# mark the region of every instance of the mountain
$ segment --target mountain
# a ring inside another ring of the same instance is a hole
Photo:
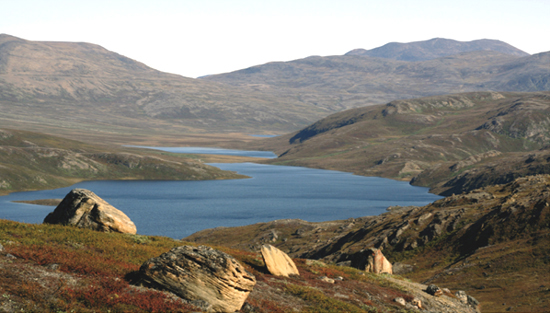
[[[523,175],[550,173],[548,162],[550,158],[550,92],[520,93],[477,92],[395,101],[385,104],[353,109],[334,114],[294,133],[266,140],[255,148],[276,151],[280,157],[267,162],[275,164],[283,164],[339,170],[367,176],[377,176],[411,181],[415,185],[431,187],[433,192],[443,195],[465,192],[491,184],[508,182]]]
[[[41,42],[29,41],[4,34],[0,36],[0,117],[4,126],[17,127],[43,125],[52,128],[65,128],[73,131],[133,134],[161,132],[175,134],[183,132],[215,131],[274,130],[290,130],[309,123],[325,115],[323,111],[295,101],[286,101],[254,91],[248,91],[222,84],[189,78],[157,71],[141,63],[93,44],[66,42]]]
[[[439,38],[430,39],[430,40],[406,43],[400,43],[394,42],[386,44],[380,47],[369,50],[361,49],[353,49],[344,55],[366,56],[407,61],[421,61],[439,58],[466,52],[479,51],[494,51],[500,53],[522,57],[530,55],[502,41],[485,39],[463,42],[449,39]]]
[[[317,259],[327,263],[351,266],[361,255],[361,250],[372,246],[382,248],[384,254],[393,265],[394,272],[412,280],[454,289],[464,290],[480,301],[483,312],[543,312],[547,310],[550,295],[548,283],[550,279],[550,175],[539,175],[519,178],[505,185],[490,186],[465,194],[450,196],[423,207],[391,207],[383,215],[352,218],[347,220],[312,223],[300,220],[282,220],[239,227],[204,230],[184,239],[200,244],[212,244],[247,250],[253,250],[266,243],[276,246],[293,257]]]
[[[418,43],[421,47],[429,44],[438,46],[438,49],[415,50],[427,60],[423,61],[406,61],[389,58],[350,54],[338,56],[315,56],[287,62],[272,62],[229,73],[204,77],[203,80],[219,82],[249,90],[258,90],[282,99],[297,100],[312,107],[334,112],[346,109],[390,102],[394,100],[476,91],[539,91],[550,90],[550,52],[528,55],[506,44],[495,41],[481,41],[471,42],[469,46],[480,46],[488,49],[461,52],[449,44],[456,41],[439,39]],[[510,49],[497,49],[500,45]],[[435,58],[436,55],[446,55]]]
[[[69,186],[79,181],[86,180],[146,179],[153,180],[198,180],[244,178],[243,176],[221,170],[179,155],[173,155],[145,150],[108,148],[38,133],[6,129],[0,129],[0,195],[18,191],[59,188]]]

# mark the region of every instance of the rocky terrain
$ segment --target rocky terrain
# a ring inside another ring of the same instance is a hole
[[[38,311],[119,312],[194,312],[217,311],[216,306],[201,300],[190,301],[178,296],[178,291],[159,290],[159,286],[142,286],[142,272],[161,280],[161,268],[200,277],[199,284],[203,286],[202,295],[209,292],[204,282],[223,284],[231,283],[235,278],[230,276],[215,283],[211,272],[222,273],[227,268],[239,269],[237,276],[253,275],[256,282],[239,312],[374,312],[405,312],[418,311],[419,304],[425,312],[446,312],[451,313],[476,312],[476,307],[468,302],[466,294],[461,291],[447,290],[440,296],[433,296],[427,292],[428,286],[411,282],[399,277],[369,273],[348,267],[340,267],[313,260],[294,259],[300,275],[274,276],[268,272],[258,252],[249,252],[221,247],[195,247],[191,244],[163,237],[98,232],[86,229],[54,225],[36,225],[0,220],[0,295],[0,310],[4,312]],[[186,259],[170,257],[177,253],[184,254]],[[193,262],[203,262],[203,266],[194,267]],[[176,261],[183,267],[168,265]],[[175,279],[176,275],[170,274],[165,278]],[[214,297],[224,297],[224,294],[213,294]],[[196,276],[198,271],[204,272],[203,276]],[[234,290],[242,294],[244,288]],[[186,278],[182,284],[186,284],[190,281]],[[246,288],[250,288],[250,279]],[[211,255],[215,258],[207,259]]]
[[[313,223],[300,220],[281,220],[234,228],[219,228],[202,231],[184,239],[198,243],[206,243],[254,251],[267,242],[288,253],[291,257],[313,259],[343,266],[353,265],[354,260],[366,247],[380,247],[393,265],[394,272],[417,281],[454,289],[463,289],[481,302],[483,311],[545,311],[549,305],[550,257],[550,175],[538,175],[519,178],[505,185],[496,185],[445,198],[423,207],[390,207],[385,214],[338,221]]]
[[[524,175],[550,173],[548,164],[550,131],[550,96],[549,92],[515,93],[476,92],[452,95],[393,101],[387,104],[348,110],[327,117],[297,132],[256,143],[252,148],[274,150],[280,157],[267,162],[274,164],[294,165],[339,170],[367,176],[377,176],[411,181],[415,185],[432,187],[432,192],[443,195],[457,194],[495,183],[505,183]]]
[[[240,178],[244,176],[220,170],[184,156],[143,150],[139,152],[135,149],[109,148],[37,133],[4,129],[0,129],[0,195],[16,191],[58,188],[71,185],[83,180],[120,179],[146,179],[195,180]]]
[[[345,55],[327,56],[314,56],[287,62],[272,62],[229,73],[208,76],[201,79],[259,91],[285,99],[296,99],[317,108],[325,108],[332,112],[352,108],[385,103],[395,100],[474,91],[539,91],[550,90],[550,52],[530,55],[504,43],[496,41],[459,42],[443,39],[436,39],[428,41],[399,44],[391,44],[368,51],[370,55],[364,55],[358,51],[351,52]]]

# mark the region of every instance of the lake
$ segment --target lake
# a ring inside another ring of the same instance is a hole
[[[96,181],[82,182],[66,188],[29,192],[20,192],[0,197],[0,218],[31,223],[41,223],[45,216],[55,207],[14,203],[10,201],[58,198],[63,198],[72,188],[83,188],[91,190],[111,204],[126,213],[136,225],[138,234],[149,235],[157,235],[180,239],[200,230],[223,226],[227,227],[238,226],[281,219],[301,219],[314,222],[353,218],[370,215],[377,215],[385,212],[388,206],[425,205],[442,197],[429,193],[427,188],[412,186],[408,183],[381,178],[358,176],[343,172],[322,170],[298,167],[265,165],[250,163],[210,164],[225,170],[235,171],[253,178],[247,179],[203,181]]]

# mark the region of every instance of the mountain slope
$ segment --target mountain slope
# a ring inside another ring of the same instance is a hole
[[[463,42],[441,38],[435,38],[430,40],[406,43],[400,43],[394,42],[386,44],[380,47],[369,50],[361,49],[356,49],[344,54],[347,55],[366,56],[384,58],[407,61],[421,61],[439,58],[452,55],[468,52],[484,50],[488,50],[520,57],[528,56],[529,54],[514,47],[502,41],[485,39]]]
[[[345,171],[367,176],[378,176],[397,179],[410,180],[417,185],[433,187],[432,191],[442,195],[448,195],[458,191],[462,192],[481,187],[486,183],[506,183],[522,174],[550,173],[547,165],[548,145],[550,138],[550,93],[499,93],[479,92],[406,100],[393,101],[385,105],[372,106],[349,110],[334,114],[294,133],[263,141],[257,148],[275,150],[280,156],[269,163],[287,164]],[[528,159],[532,160],[525,169],[520,172],[521,164]],[[518,169],[517,175],[510,173],[510,169]]]
[[[93,44],[64,42],[33,42],[2,34],[0,38],[0,118],[13,123],[28,123],[54,125],[78,129],[93,129],[106,132],[119,129],[132,132],[145,129],[167,132],[211,130],[229,131],[251,129],[268,129],[283,130],[294,129],[299,125],[304,125],[325,113],[320,110],[311,108],[296,101],[285,101],[253,91],[246,91],[216,83],[193,79],[157,71],[145,65]]]
[[[272,62],[229,73],[204,77],[203,80],[214,81],[252,90],[258,90],[285,99],[297,99],[314,107],[324,108],[333,111],[383,103],[395,100],[463,92],[482,91],[539,91],[550,90],[549,52],[532,56],[522,53],[510,46],[511,51],[506,49],[464,51],[444,45],[437,53],[444,56],[433,58],[430,49],[421,51],[427,60],[414,62],[378,57],[358,55],[329,56],[323,57],[315,56],[288,62]],[[509,46],[503,43],[496,42],[500,45]]]

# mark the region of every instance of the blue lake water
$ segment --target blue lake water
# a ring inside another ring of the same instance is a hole
[[[248,179],[204,181],[99,181],[81,182],[70,187],[50,190],[14,193],[0,198],[0,218],[31,223],[41,223],[45,217],[54,207],[14,203],[10,201],[62,198],[73,188],[83,188],[91,190],[111,204],[126,213],[137,226],[138,234],[165,236],[180,239],[200,230],[223,226],[230,227],[270,221],[278,219],[297,218],[313,222],[344,219],[381,214],[390,206],[425,205],[442,197],[428,193],[428,188],[411,186],[407,183],[382,178],[358,176],[347,173],[298,167],[264,165],[249,163],[234,163],[232,164],[210,164],[225,170],[230,170],[252,177]]]
[[[270,151],[256,151],[236,150],[216,148],[202,147],[161,147],[141,146],[129,145],[125,147],[131,147],[152,149],[165,151],[174,153],[191,154],[204,154],[223,155],[242,156],[264,158],[275,158],[278,156]]]

